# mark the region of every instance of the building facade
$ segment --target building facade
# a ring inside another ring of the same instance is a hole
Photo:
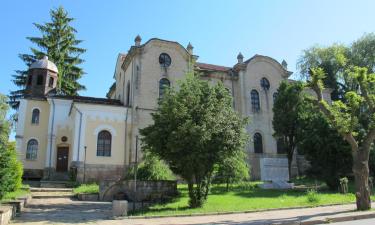
[[[222,66],[197,62],[198,56],[194,55],[191,43],[186,48],[177,42],[153,38],[142,44],[138,35],[134,44],[125,55],[119,53],[113,77],[115,81],[108,92],[106,98],[98,98],[75,96],[62,96],[55,92],[58,71],[55,65],[46,58],[37,61],[30,67],[27,88],[27,95],[20,102],[16,141],[20,157],[24,164],[25,176],[48,179],[58,179],[69,171],[80,181],[96,181],[109,178],[117,179],[123,176],[129,167],[142,158],[142,152],[139,141],[139,129],[146,127],[152,123],[151,113],[156,110],[158,102],[166,87],[176,86],[177,80],[183,79],[186,74],[192,70],[199,72],[201,78],[213,83],[221,81],[233,96],[233,107],[244,116],[250,117],[251,123],[246,127],[251,139],[246,149],[251,167],[252,179],[260,179],[260,169],[259,162],[261,158],[273,158],[286,157],[281,147],[273,136],[272,120],[273,116],[272,106],[280,82],[288,79],[292,72],[288,71],[286,61],[280,63],[268,56],[256,55],[246,61],[241,53],[237,56],[237,63],[231,67]],[[294,164],[294,172],[298,173],[298,163]],[[324,96],[329,99],[330,94],[328,90]]]

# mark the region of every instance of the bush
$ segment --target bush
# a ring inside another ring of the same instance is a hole
[[[310,190],[308,190],[307,193],[307,201],[310,203],[318,203],[320,201],[320,197],[316,190],[312,189]]]
[[[23,168],[21,163],[18,161],[14,141],[6,145],[0,146],[0,181],[1,179],[0,186],[0,200],[7,192],[12,192],[17,190],[21,187],[22,183]]]
[[[99,188],[98,184],[92,183],[94,184],[83,184],[73,189],[73,192],[76,194],[86,193],[87,194],[94,194],[99,193]]]
[[[165,162],[160,160],[159,158],[151,154],[152,153],[145,152],[145,154],[142,162],[138,165],[137,172],[137,180],[151,180],[155,181],[160,180],[175,180],[176,178]],[[135,178],[134,177],[134,167],[131,167],[128,172],[126,178],[130,180]]]

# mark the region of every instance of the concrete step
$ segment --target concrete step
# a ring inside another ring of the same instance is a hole
[[[69,181],[65,181],[49,180],[41,180],[40,183],[40,187],[43,188],[67,188],[67,184],[71,183]]]
[[[71,192],[31,192],[32,198],[38,199],[55,198],[70,198],[76,196]]]
[[[33,192],[72,192],[73,189],[71,188],[30,188],[30,191]]]

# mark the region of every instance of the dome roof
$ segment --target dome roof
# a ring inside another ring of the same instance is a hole
[[[47,56],[44,56],[42,59],[38,60],[31,64],[31,65],[29,69],[36,69],[34,68],[43,69],[47,69],[52,71],[58,73],[58,71],[57,67],[53,62],[49,61]]]

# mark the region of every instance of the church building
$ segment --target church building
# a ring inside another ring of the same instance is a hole
[[[212,82],[222,82],[232,95],[234,109],[244,116],[249,116],[251,121],[247,128],[251,140],[246,148],[251,168],[252,179],[260,179],[260,158],[285,158],[286,156],[280,144],[273,136],[272,120],[273,116],[272,107],[280,82],[288,79],[292,72],[288,71],[286,61],[279,62],[268,56],[257,55],[245,60],[240,52],[237,57],[237,63],[231,67],[202,63],[193,52],[193,46],[189,43],[186,48],[177,42],[153,38],[142,44],[141,39],[138,35],[127,53],[118,55],[113,77],[114,81],[105,98],[59,95],[56,90],[59,72],[55,64],[45,57],[33,63],[29,69],[25,98],[20,100],[16,133],[17,150],[24,166],[24,177],[41,178],[48,180],[57,180],[72,176],[76,177],[77,181],[84,182],[98,181],[104,179],[117,179],[123,176],[129,167],[141,159],[142,153],[138,130],[152,124],[151,113],[156,110],[159,98],[163,96],[166,87],[172,87],[189,72],[193,69],[199,72],[202,79]],[[298,173],[299,157],[296,156],[293,172]],[[329,98],[329,91],[324,94]]]

